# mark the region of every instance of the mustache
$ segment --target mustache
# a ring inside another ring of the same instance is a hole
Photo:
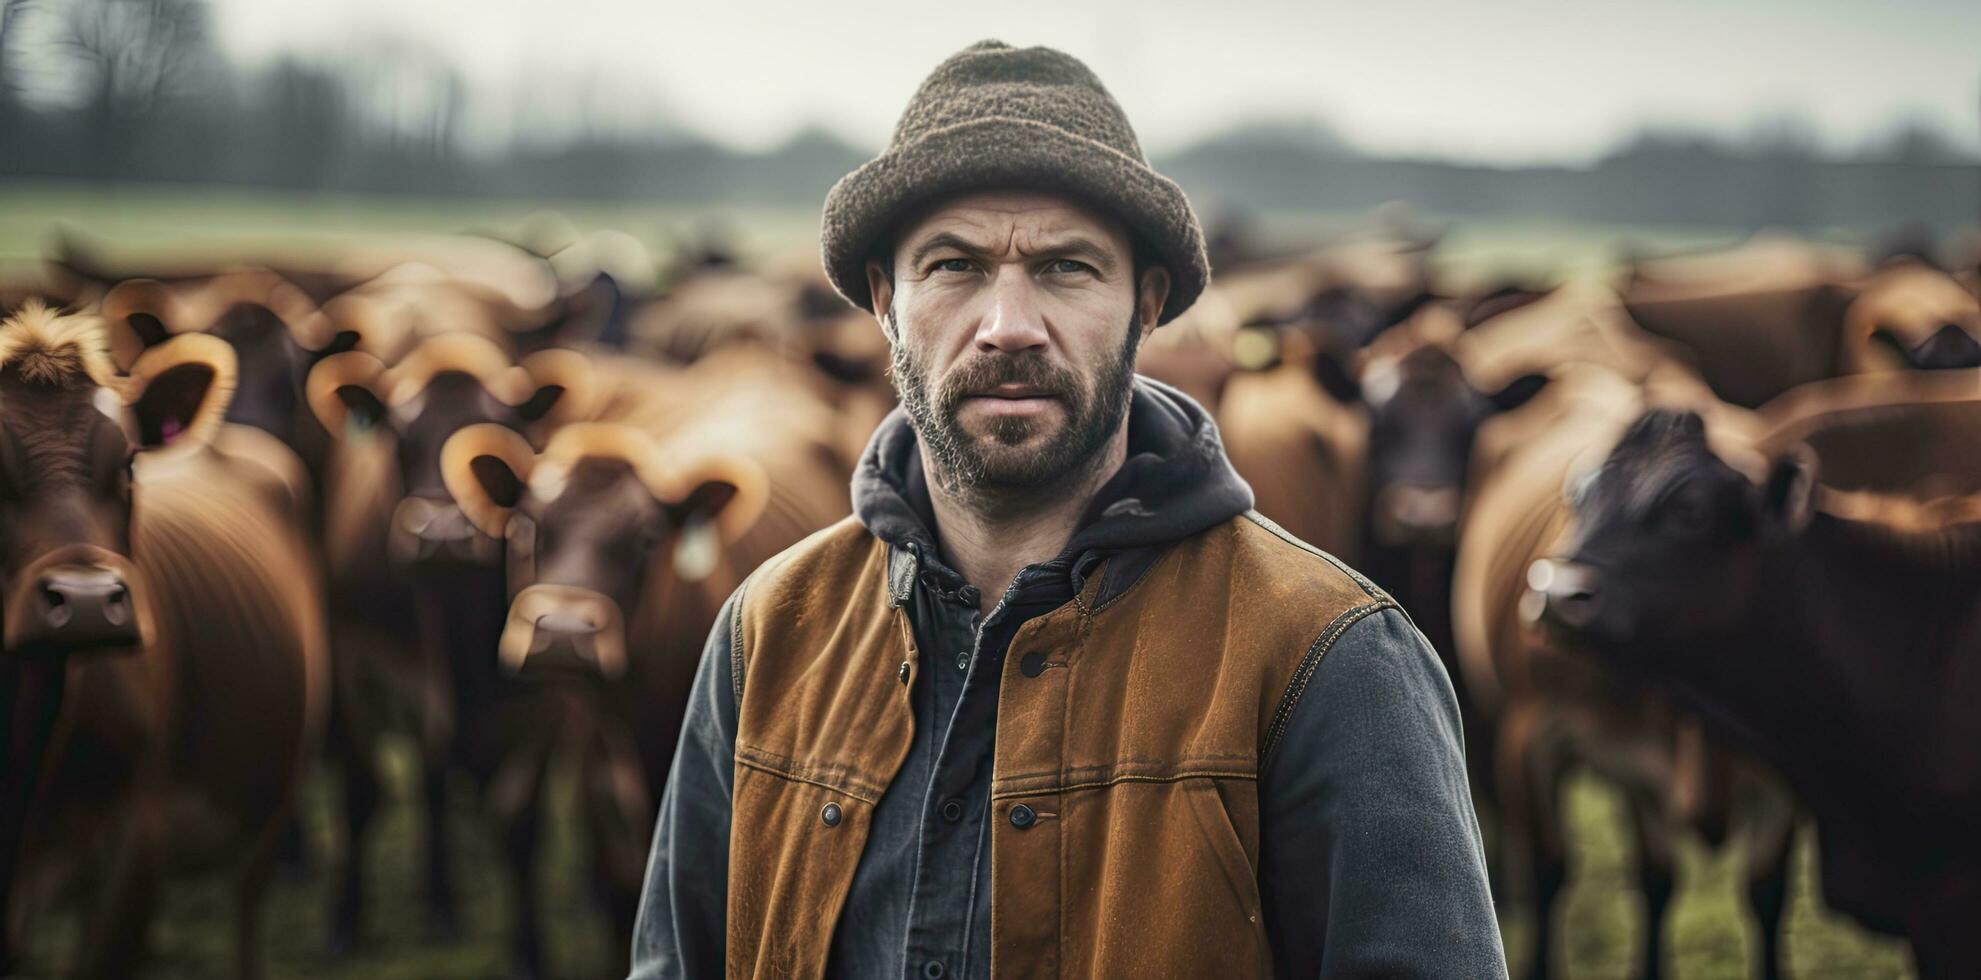
[[[1072,370],[1051,364],[1039,355],[984,354],[957,365],[942,382],[939,402],[947,410],[953,410],[964,398],[1004,385],[1021,385],[1037,389],[1044,394],[1064,400],[1071,400],[1079,394],[1079,381]]]

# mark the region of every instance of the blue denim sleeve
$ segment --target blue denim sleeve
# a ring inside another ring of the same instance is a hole
[[[1348,626],[1319,662],[1265,771],[1261,787],[1261,886],[1279,975],[1291,977],[1504,977],[1506,968],[1465,768],[1457,707],[1449,680],[1436,654],[1403,612],[1388,608]]]
[[[709,636],[696,674],[682,732],[661,803],[633,936],[630,973],[632,980],[723,976],[725,964],[726,910],[736,710],[732,683],[730,637],[738,599],[733,594],[723,607]]]

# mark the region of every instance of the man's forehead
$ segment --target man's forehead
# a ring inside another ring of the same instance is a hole
[[[1120,222],[1071,198],[1047,192],[1029,191],[982,191],[944,200],[909,225],[900,242],[909,246],[939,235],[948,235],[990,250],[1034,248],[1077,237],[1126,249],[1129,244],[1127,231]]]

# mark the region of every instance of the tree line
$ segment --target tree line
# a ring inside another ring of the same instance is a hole
[[[644,200],[815,207],[831,183],[869,154],[824,131],[805,131],[767,152],[741,152],[675,128],[593,122],[599,92],[539,93],[555,112],[510,115],[505,137],[493,143],[477,138],[477,97],[454,64],[416,43],[386,37],[332,60],[287,56],[254,66],[235,65],[217,44],[213,14],[203,0],[0,0],[0,176],[221,184],[297,190]],[[1981,162],[1926,125],[1903,126],[1884,142],[1854,154],[1827,152],[1792,119],[1739,140],[1670,130],[1637,132],[1591,166],[1499,168],[1444,160],[1379,159],[1359,153],[1321,127],[1259,124],[1228,131],[1156,161],[1192,194],[1217,208],[1256,212],[1283,210],[1355,211],[1399,199],[1433,212],[1801,229],[1876,228],[1906,223],[1944,229],[1981,219]]]

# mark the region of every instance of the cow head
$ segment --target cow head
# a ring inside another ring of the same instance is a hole
[[[1451,544],[1460,514],[1474,439],[1481,424],[1494,415],[1523,405],[1548,385],[1547,375],[1525,374],[1490,392],[1475,388],[1446,343],[1399,335],[1352,359],[1325,350],[1312,361],[1316,381],[1333,399],[1365,408],[1369,421],[1368,463],[1371,536],[1375,545]]]
[[[89,650],[137,650],[150,639],[145,585],[131,558],[134,459],[138,454],[192,449],[209,439],[222,420],[236,371],[232,349],[215,338],[191,335],[169,340],[138,355],[126,376],[116,374],[99,318],[59,315],[33,303],[0,324],[0,574],[4,574],[4,604],[0,604],[0,644],[8,654],[64,654]]]
[[[1901,259],[1888,262],[1866,285],[1845,313],[1845,335],[1856,345],[1875,344],[1885,349],[1908,369],[1931,370],[1981,367],[1981,301],[1951,275],[1922,261]]]
[[[126,366],[145,350],[181,334],[202,332],[219,338],[234,348],[240,379],[228,408],[227,420],[261,429],[294,446],[300,441],[297,423],[305,418],[301,394],[308,370],[319,359],[354,347],[359,339],[355,332],[334,330],[309,296],[282,277],[261,269],[226,270],[205,279],[170,285],[151,279],[129,279],[108,290],[100,305],[102,318],[112,326],[113,361]]]
[[[428,338],[391,368],[367,352],[349,351],[325,359],[312,370],[307,381],[307,399],[323,427],[337,437],[390,437],[395,453],[401,493],[389,529],[388,552],[400,565],[442,562],[490,565],[500,557],[497,541],[479,532],[449,497],[441,468],[442,450],[449,437],[468,426],[490,424],[518,431],[580,409],[589,392],[589,370],[583,355],[563,350],[544,351],[516,363],[496,343],[474,333],[447,333]]]
[[[539,456],[511,429],[485,423],[461,430],[447,442],[442,463],[447,486],[465,513],[487,536],[507,542],[510,611],[498,653],[510,670],[573,669],[613,678],[626,670],[629,619],[655,575],[670,575],[693,582],[712,572],[722,546],[740,536],[763,512],[768,486],[761,467],[745,457],[700,454],[691,459],[675,459],[642,430],[614,423],[577,423],[559,430]]]
[[[1769,551],[1799,534],[1812,517],[1815,476],[1814,458],[1800,446],[1774,459],[1759,485],[1715,453],[1708,443],[1704,422],[1697,413],[1654,409],[1637,418],[1597,470],[1575,481],[1569,500],[1577,529],[1564,557],[1537,561],[1529,570],[1522,616],[1612,651],[1666,652],[1686,648],[1683,638],[1733,626],[1752,614],[1757,590],[1767,587],[1757,569]]]

